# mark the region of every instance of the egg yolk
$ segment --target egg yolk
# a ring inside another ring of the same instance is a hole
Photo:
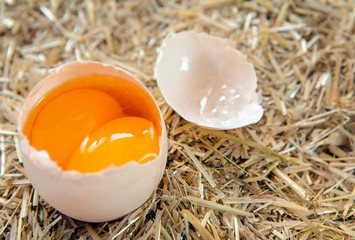
[[[123,111],[119,103],[106,93],[93,89],[87,89],[83,88],[69,91],[59,95],[46,104],[37,117],[32,128],[31,135],[31,145],[38,150],[46,150],[53,161],[56,161],[59,166],[64,170],[68,161],[75,150],[81,143],[84,138],[91,132],[103,124],[124,115]]]
[[[140,117],[130,116],[125,116],[123,109],[117,101],[105,92],[89,88],[81,88],[60,94],[48,102],[39,113],[34,122],[31,132],[30,140],[32,146],[39,150],[46,150],[52,160],[56,161],[58,165],[64,170],[75,170],[81,173],[98,172],[112,165],[117,166],[121,166],[130,161],[135,161],[139,163],[145,163],[150,161],[157,157],[159,153],[158,134],[154,124],[148,120]]]
[[[157,157],[159,153],[158,139],[157,132],[153,124],[148,120],[138,117],[122,117],[109,122],[95,130],[85,138],[80,146],[76,150],[72,156],[66,169],[69,170],[75,170],[83,173],[99,171],[105,169],[111,165],[120,166],[130,161],[135,161],[139,163],[145,163],[150,161]]]

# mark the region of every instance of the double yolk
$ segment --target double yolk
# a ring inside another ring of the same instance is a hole
[[[47,103],[39,113],[32,127],[30,141],[32,146],[39,150],[46,150],[52,160],[56,161],[58,165],[64,170],[75,170],[81,173],[98,172],[112,165],[117,166],[121,166],[130,161],[135,161],[139,163],[145,163],[150,161],[157,157],[159,153],[158,135],[154,124],[146,119],[134,116],[127,116],[118,102],[108,94],[99,90],[88,88],[82,88],[80,89],[70,90],[55,97]]]

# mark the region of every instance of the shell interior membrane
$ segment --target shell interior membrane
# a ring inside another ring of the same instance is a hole
[[[204,33],[197,33],[188,31],[175,34],[170,34],[163,42],[157,61],[155,68],[155,75],[160,89],[164,97],[169,105],[184,118],[201,126],[217,129],[231,129],[241,127],[259,121],[263,114],[263,108],[259,105],[260,99],[256,92],[257,84],[257,80],[254,68],[239,51],[234,48],[234,42],[227,39],[223,39],[211,36]]]

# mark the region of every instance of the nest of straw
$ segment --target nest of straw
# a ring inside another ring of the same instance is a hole
[[[244,239],[355,239],[355,94],[355,3],[350,0],[243,1],[239,0],[179,0],[173,1],[151,0],[114,1],[95,0],[79,1],[5,0],[0,3],[0,239]],[[115,221],[93,224],[78,221],[61,214],[45,202],[30,185],[16,151],[17,139],[16,122],[24,100],[30,89],[56,65],[81,59],[90,59],[112,64],[130,71],[148,87],[158,101],[166,122],[170,146],[167,167],[160,185],[145,204],[129,215]],[[183,30],[193,30],[231,39],[236,42],[236,46],[256,68],[259,88],[263,91],[265,116],[256,124],[229,131],[216,131],[206,130],[184,120],[166,104],[160,93],[153,76],[153,69],[161,40],[169,33]]]

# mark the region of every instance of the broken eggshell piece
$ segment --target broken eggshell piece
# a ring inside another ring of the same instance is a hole
[[[187,31],[168,35],[163,42],[160,51],[155,68],[155,76],[160,89],[165,99],[170,106],[185,119],[204,127],[215,129],[232,129],[241,127],[249,124],[258,122],[263,114],[263,110],[259,103],[262,98],[255,92],[257,87],[257,80],[254,68],[239,51],[234,48],[235,43],[230,40],[211,36],[205,33],[198,33]]]

